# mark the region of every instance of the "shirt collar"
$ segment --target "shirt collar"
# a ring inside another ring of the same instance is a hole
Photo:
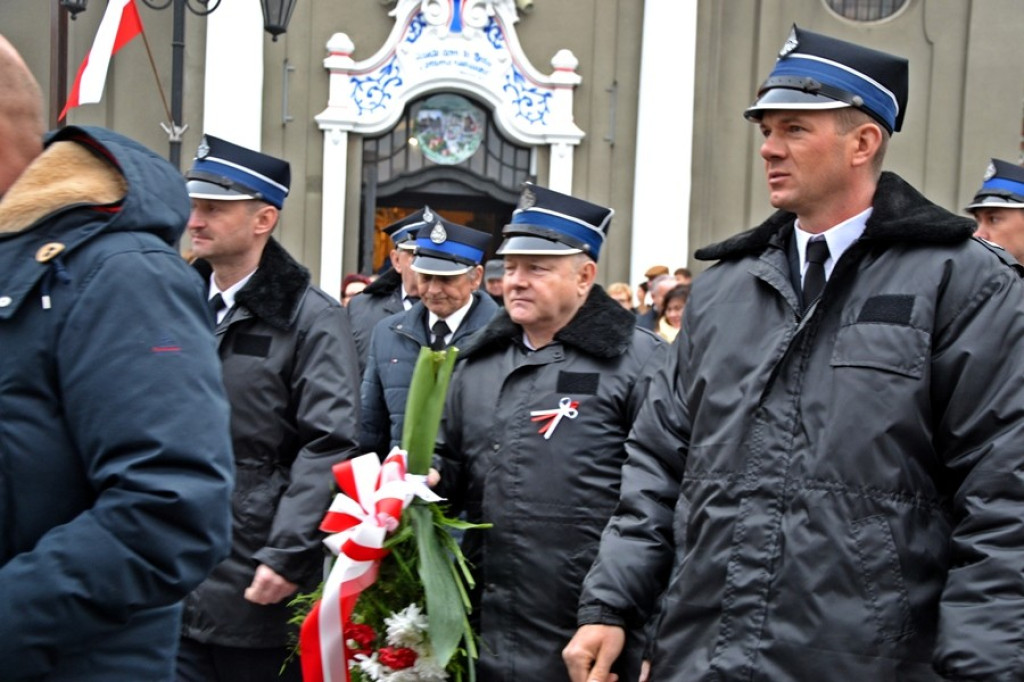
[[[214,280],[214,275],[212,272],[209,279],[209,292],[208,299],[212,299],[215,295],[220,294],[224,302],[225,306],[218,316],[218,323],[228,311],[234,307],[236,295],[247,283],[257,270],[253,271],[234,284],[223,291],[219,290]]]
[[[821,233],[829,247],[829,258],[824,264],[826,278],[830,276],[834,265],[848,248],[861,237],[873,209],[869,207],[868,209]],[[805,231],[800,228],[799,219],[797,219],[794,230],[796,237],[800,263],[800,273],[805,272],[807,263],[806,250],[808,242],[817,235]]]
[[[445,340],[447,344],[451,337],[459,327],[471,308],[474,300],[471,295],[469,300],[465,305],[448,316],[445,321],[451,331]],[[440,318],[428,309],[428,329],[432,327]]]

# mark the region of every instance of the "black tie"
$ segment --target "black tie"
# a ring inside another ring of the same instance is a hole
[[[445,338],[451,331],[445,321],[440,319],[431,327],[431,332],[433,335],[433,340],[430,345],[431,350],[436,351],[444,350],[446,346],[445,342]]]
[[[820,296],[825,284],[825,276],[824,263],[829,257],[829,249],[825,238],[817,238],[809,241],[807,245],[807,268],[804,275],[803,292],[803,301],[805,311]]]
[[[215,322],[218,320],[218,316],[221,310],[227,307],[222,296],[219,292],[218,294],[208,300],[208,305],[213,315]]]

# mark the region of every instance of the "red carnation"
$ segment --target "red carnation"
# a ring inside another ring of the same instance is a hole
[[[402,648],[384,647],[379,650],[379,659],[380,663],[394,670],[401,670],[411,667],[415,664],[417,657],[416,652],[409,648]]]
[[[352,640],[361,648],[369,648],[376,638],[376,634],[371,626],[364,624],[347,623],[344,629],[344,636],[346,640]]]

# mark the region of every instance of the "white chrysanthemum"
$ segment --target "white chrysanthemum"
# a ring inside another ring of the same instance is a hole
[[[428,626],[427,618],[416,604],[411,604],[403,610],[385,618],[387,641],[391,646],[400,647],[416,647],[424,640],[424,636]]]
[[[447,682],[448,676],[447,672],[440,666],[436,659],[430,656],[420,656],[412,669],[414,671],[418,682]]]
[[[363,674],[372,680],[377,681],[383,680],[384,672],[384,666],[378,661],[378,655],[375,651],[370,657],[363,654],[357,654],[355,657],[355,664]]]
[[[380,682],[421,682],[422,678],[418,676],[414,668],[409,668],[401,670],[386,673]]]

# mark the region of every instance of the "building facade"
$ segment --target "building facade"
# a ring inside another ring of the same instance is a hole
[[[274,42],[263,32],[259,0],[226,0],[205,18],[186,12],[180,98],[183,106],[180,165],[187,167],[203,130],[290,159],[294,183],[278,237],[334,293],[344,273],[377,269],[388,246],[378,227],[426,203],[450,219],[496,234],[511,214],[521,181],[529,179],[616,209],[602,261],[602,281],[638,281],[651,264],[702,268],[690,256],[695,249],[759,222],[770,212],[758,151],[759,132],[741,116],[793,24],[909,57],[911,91],[904,130],[894,137],[886,164],[950,210],[959,210],[975,192],[989,157],[1016,159],[1021,153],[1024,88],[1024,4],[1017,0],[504,0],[297,0],[287,33]],[[71,110],[69,123],[108,125],[162,152],[170,146],[160,123],[169,120],[143,43],[136,39],[114,58],[103,102]],[[0,6],[1,29],[22,50],[53,104],[59,99],[59,0],[6,0]],[[165,94],[172,86],[172,14],[136,0]],[[105,3],[95,0],[66,29],[68,82],[93,40]]]

